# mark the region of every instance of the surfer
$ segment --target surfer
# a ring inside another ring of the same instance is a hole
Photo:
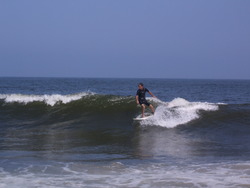
[[[136,95],[136,101],[138,105],[141,105],[142,109],[142,114],[141,116],[142,118],[145,117],[144,113],[146,106],[149,106],[153,114],[155,111],[155,110],[152,104],[148,103],[145,97],[146,92],[148,92],[152,97],[156,98],[156,96],[154,96],[152,92],[151,92],[146,88],[144,87],[143,83],[139,83],[138,85],[138,89]]]

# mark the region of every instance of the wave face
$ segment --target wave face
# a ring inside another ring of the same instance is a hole
[[[106,126],[114,127],[118,125],[122,126],[131,123],[133,116],[137,110],[134,99],[134,97],[126,97],[111,95],[101,95],[88,92],[76,93],[78,94],[64,95],[55,94],[51,95],[25,95],[17,94],[1,95],[0,104],[0,121],[3,127],[8,127],[12,126],[17,127],[31,127],[44,126],[44,129],[54,127],[60,128],[79,127],[83,126],[88,127],[99,127],[103,128]]]

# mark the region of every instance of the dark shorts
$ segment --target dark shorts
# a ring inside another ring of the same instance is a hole
[[[144,104],[148,106],[150,106],[150,102],[149,104],[146,100],[142,101],[139,101],[140,105]]]

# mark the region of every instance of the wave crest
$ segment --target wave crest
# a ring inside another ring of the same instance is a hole
[[[34,102],[43,102],[50,106],[54,106],[55,104],[60,103],[66,104],[76,100],[78,100],[85,96],[94,95],[94,93],[90,92],[84,92],[80,93],[67,95],[56,94],[48,95],[47,94],[43,95],[33,95],[15,94],[0,94],[0,99],[4,100],[5,103],[19,103],[26,104]]]

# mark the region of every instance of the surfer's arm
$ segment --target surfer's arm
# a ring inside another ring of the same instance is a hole
[[[151,96],[155,98],[158,98],[154,95],[153,94],[153,93],[149,91],[148,91]]]
[[[139,104],[139,99],[137,94],[136,97],[136,103]]]

